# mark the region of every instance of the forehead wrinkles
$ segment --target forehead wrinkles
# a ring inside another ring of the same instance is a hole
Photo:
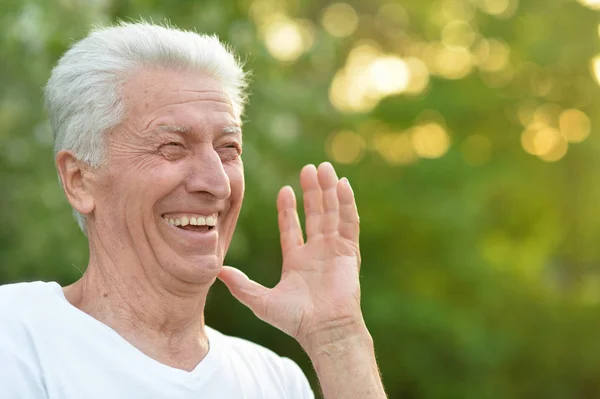
[[[223,91],[217,90],[201,90],[181,89],[169,90],[167,97],[164,92],[157,93],[159,102],[174,104],[179,104],[196,102],[213,102],[222,104],[228,108],[231,108],[231,103],[227,95]]]
[[[207,97],[202,98],[196,97],[197,98],[179,99],[176,101],[168,101],[154,109],[152,113],[158,112],[170,107],[181,106],[187,106],[185,105],[193,106],[197,104],[201,107],[203,112],[225,112],[233,116],[233,110],[229,102],[226,97],[221,98]],[[207,109],[205,104],[210,104],[210,109]]]
[[[206,90],[200,89],[196,90],[184,89],[163,88],[157,85],[159,87],[143,87],[131,88],[126,98],[126,107],[134,111],[149,112],[155,112],[165,107],[177,105],[192,104],[195,102],[207,102],[212,104],[216,107],[233,114],[233,109],[229,97],[223,92],[219,90]]]
[[[123,88],[126,112],[139,117],[154,113],[170,106],[190,104],[197,102],[209,103],[215,110],[224,111],[233,115],[233,108],[230,100],[218,80],[209,76],[192,73],[179,73],[167,70],[141,70],[139,74],[126,81]],[[151,115],[156,117],[159,115]]]
[[[177,102],[167,102],[150,112],[143,112],[137,115],[144,122],[142,129],[145,130],[150,128],[152,124],[158,120],[164,125],[185,126],[208,128],[240,125],[238,121],[235,119],[232,108],[225,96],[215,97],[211,95],[201,97],[194,95],[186,99],[181,99]]]

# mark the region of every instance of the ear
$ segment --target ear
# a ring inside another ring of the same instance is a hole
[[[74,209],[80,213],[85,215],[89,214],[94,210],[95,206],[93,198],[89,179],[90,169],[89,165],[77,159],[70,151],[62,150],[56,155],[56,164],[61,183],[64,191],[69,202]]]

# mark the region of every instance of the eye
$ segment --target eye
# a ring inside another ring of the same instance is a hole
[[[165,150],[175,150],[184,149],[185,147],[183,143],[174,141],[172,142],[166,142],[160,145],[160,149]]]
[[[164,157],[169,160],[175,160],[180,158],[185,155],[185,147],[183,143],[177,142],[167,142],[161,145],[160,144],[159,152]]]
[[[238,158],[242,152],[241,145],[238,143],[232,142],[223,145],[216,150],[220,155],[221,159],[224,161],[231,161]]]
[[[241,146],[239,143],[235,142],[230,142],[232,143],[227,143],[221,147],[228,150],[233,149],[235,150],[239,153],[237,154],[241,154],[242,150]]]

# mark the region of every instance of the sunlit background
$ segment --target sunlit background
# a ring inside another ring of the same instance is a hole
[[[304,164],[329,160],[352,182],[361,212],[363,309],[375,342],[384,382],[391,398],[600,398],[600,207],[600,61],[598,0],[356,0],[341,2],[286,0],[189,1],[127,0],[1,0],[0,17],[0,283],[38,279],[70,283],[83,273],[88,251],[57,182],[52,157],[52,137],[41,100],[43,86],[59,56],[93,25],[141,17],[218,35],[236,49],[252,73],[250,105],[244,119],[244,158],[247,182],[245,205],[227,261],[266,285],[276,284],[281,262],[274,202],[278,189],[287,183],[298,189],[297,174]],[[309,361],[292,339],[256,319],[217,282],[210,297],[206,321],[216,329],[253,340],[297,361],[319,391]]]

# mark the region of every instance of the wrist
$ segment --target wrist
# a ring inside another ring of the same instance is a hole
[[[340,326],[334,329],[328,329],[321,331],[319,335],[314,335],[309,348],[305,347],[318,377],[324,397],[340,399],[345,398],[384,399],[386,396],[376,362],[373,340],[364,323],[362,322],[357,324]]]
[[[328,357],[343,355],[353,350],[360,349],[366,349],[373,350],[373,340],[366,326],[362,320],[350,322],[337,322],[312,334],[302,346],[309,356],[314,361],[323,356]]]

